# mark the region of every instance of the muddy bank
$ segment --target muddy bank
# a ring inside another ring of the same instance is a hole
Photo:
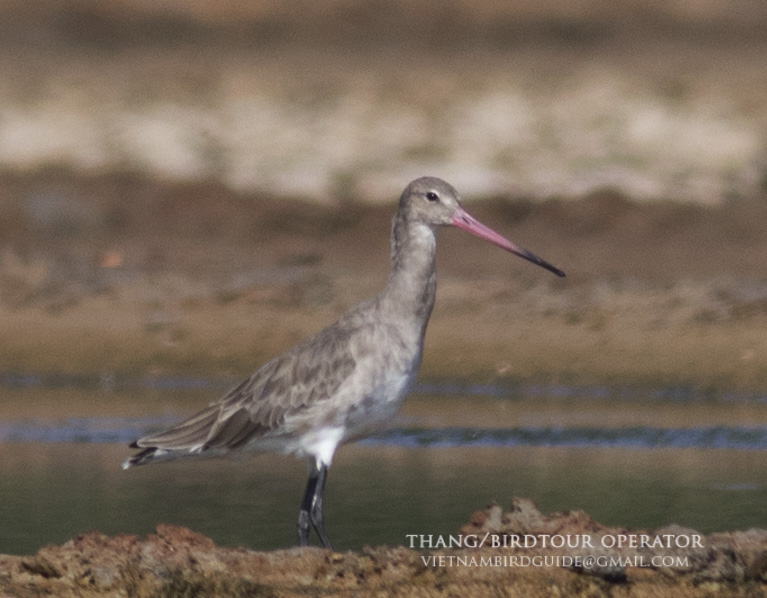
[[[310,593],[317,596],[456,596],[654,596],[767,596],[767,530],[757,530],[703,535],[673,525],[653,530],[633,530],[603,526],[581,511],[542,515],[528,499],[515,499],[509,512],[496,505],[475,514],[455,537],[470,545],[485,542],[481,548],[421,546],[422,542],[440,542],[435,537],[411,539],[413,547],[375,547],[356,552],[335,553],[317,548],[255,552],[242,548],[217,547],[210,539],[185,528],[162,525],[146,539],[126,535],[110,537],[94,532],[80,535],[61,546],[48,546],[31,556],[0,556],[0,591],[19,598],[47,595],[88,597],[93,596],[304,596]],[[550,545],[565,542],[572,547],[554,548]]]
[[[0,176],[0,315],[3,320],[0,367],[3,372],[47,372],[124,375],[173,372],[200,375],[239,375],[248,373],[269,357],[328,324],[355,303],[379,292],[388,277],[390,219],[395,209],[396,195],[388,206],[318,206],[232,191],[220,185],[169,185],[131,176],[82,178],[56,171],[26,176]],[[466,204],[477,217],[568,272],[563,280],[456,230],[440,234],[437,305],[428,331],[423,378],[528,379],[573,383],[657,384],[761,390],[767,386],[767,277],[767,238],[763,233],[767,204],[760,197],[707,208],[670,203],[640,204],[606,190],[574,201],[529,202],[508,196]]]

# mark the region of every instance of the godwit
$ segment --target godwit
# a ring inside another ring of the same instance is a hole
[[[451,185],[437,178],[425,177],[412,181],[403,191],[393,221],[391,239],[391,275],[381,294],[354,307],[335,323],[272,360],[222,398],[168,430],[139,439],[130,446],[142,450],[122,464],[124,468],[174,458],[205,455],[223,455],[239,450],[271,450],[308,458],[311,470],[298,517],[299,544],[305,547],[312,526],[324,547],[332,548],[323,523],[323,496],[332,457],[340,444],[363,435],[394,415],[414,382],[421,363],[425,331],[435,301],[436,285],[435,256],[437,227],[456,226],[563,277],[565,273],[478,222],[461,207],[458,193]]]

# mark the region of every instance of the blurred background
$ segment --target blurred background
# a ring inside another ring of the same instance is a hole
[[[444,279],[439,305],[454,332],[435,326],[435,350],[445,346],[440,359],[426,359],[429,368],[472,375],[487,362],[487,353],[461,370],[460,356],[481,335],[465,333],[487,321],[479,347],[494,343],[512,352],[479,372],[602,380],[607,376],[659,376],[672,382],[753,386],[765,380],[764,342],[720,328],[734,321],[747,335],[767,313],[762,225],[767,185],[767,6],[759,0],[667,0],[614,3],[590,0],[559,2],[292,2],[112,2],[47,0],[36,4],[6,1],[0,4],[0,304],[8,328],[0,352],[0,371],[101,372],[195,369],[209,373],[239,372],[322,326],[353,303],[378,291],[387,274],[388,221],[402,187],[411,179],[429,173],[449,180],[494,225],[568,272],[570,280],[561,284],[474,243],[453,240],[442,244],[440,266]],[[701,344],[697,331],[678,349],[687,357],[669,366],[656,337],[670,326],[680,326],[664,342],[677,344],[693,325],[724,337]],[[508,348],[508,335],[531,342]],[[728,349],[711,358],[711,349],[722,342]]]
[[[147,531],[159,520],[176,519],[227,542],[267,547],[289,543],[304,468],[284,484],[287,512],[270,537],[205,519],[206,500],[191,469],[119,473],[125,443],[210,401],[240,377],[381,289],[388,275],[389,225],[400,191],[415,176],[439,175],[458,188],[472,214],[567,272],[564,281],[453,230],[440,233],[438,301],[428,333],[422,379],[400,429],[460,429],[434,442],[413,431],[378,439],[386,448],[357,447],[364,466],[350,464],[327,508],[394,492],[386,504],[402,505],[423,482],[422,503],[399,528],[388,526],[397,513],[340,531],[346,545],[399,541],[404,533],[450,533],[488,499],[528,495],[546,509],[584,508],[607,523],[649,526],[673,521],[707,531],[763,523],[767,475],[757,462],[767,443],[767,238],[767,4],[762,0],[405,1],[133,0],[0,0],[0,447],[4,480],[0,551],[24,551],[96,526],[106,531]],[[222,470],[232,509],[250,504],[249,488],[281,484],[266,463],[249,486],[231,469]],[[340,496],[360,467],[389,472],[383,487]],[[436,443],[460,452],[402,450]],[[262,492],[263,518],[273,511],[274,496]],[[148,496],[173,512],[145,512]],[[604,494],[614,479],[630,490]],[[61,476],[80,482],[63,495]],[[184,510],[180,496],[205,502]],[[414,483],[398,483],[404,464]],[[175,470],[179,486],[164,482]]]
[[[217,181],[231,189],[319,201],[387,201],[403,187],[403,179],[425,170],[447,173],[467,195],[511,194],[535,198],[574,197],[608,185],[640,200],[667,199],[713,204],[725,198],[751,196],[764,185],[764,31],[767,9],[761,0],[662,0],[613,3],[596,0],[561,2],[376,1],[334,0],[324,3],[233,0],[223,4],[204,1],[120,2],[46,0],[33,6],[5,0],[2,6],[3,77],[0,164],[12,172],[56,166],[86,176],[118,171],[182,182]]]

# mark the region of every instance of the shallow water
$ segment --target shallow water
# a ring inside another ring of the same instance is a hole
[[[532,498],[542,511],[584,509],[601,522],[647,528],[673,522],[705,532],[767,525],[767,397],[759,395],[703,395],[684,388],[646,391],[631,389],[421,384],[390,428],[338,451],[326,496],[327,528],[338,549],[352,549],[367,544],[403,544],[407,534],[454,534],[472,512],[495,500],[507,507],[513,495]],[[219,395],[231,381],[154,379],[131,381],[48,380],[5,376],[0,393],[0,553],[30,553],[50,542],[59,543],[93,528],[106,533],[151,533],[158,522],[184,525],[211,536],[217,543],[263,549],[294,545],[297,510],[305,483],[306,465],[289,457],[260,453],[236,459],[177,462],[122,471],[119,464],[132,453],[125,445],[140,435],[178,420]]]

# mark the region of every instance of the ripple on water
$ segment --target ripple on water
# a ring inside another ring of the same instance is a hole
[[[593,427],[556,427],[481,428],[463,427],[429,428],[395,428],[380,432],[359,442],[363,444],[408,447],[514,447],[518,446],[547,447],[622,448],[628,449],[669,448],[767,450],[767,427],[719,426],[687,428],[662,428],[645,426],[605,428]],[[74,418],[58,421],[25,420],[0,423],[0,442],[93,443],[129,443],[141,436],[168,426],[178,421],[175,417],[149,418]]]

